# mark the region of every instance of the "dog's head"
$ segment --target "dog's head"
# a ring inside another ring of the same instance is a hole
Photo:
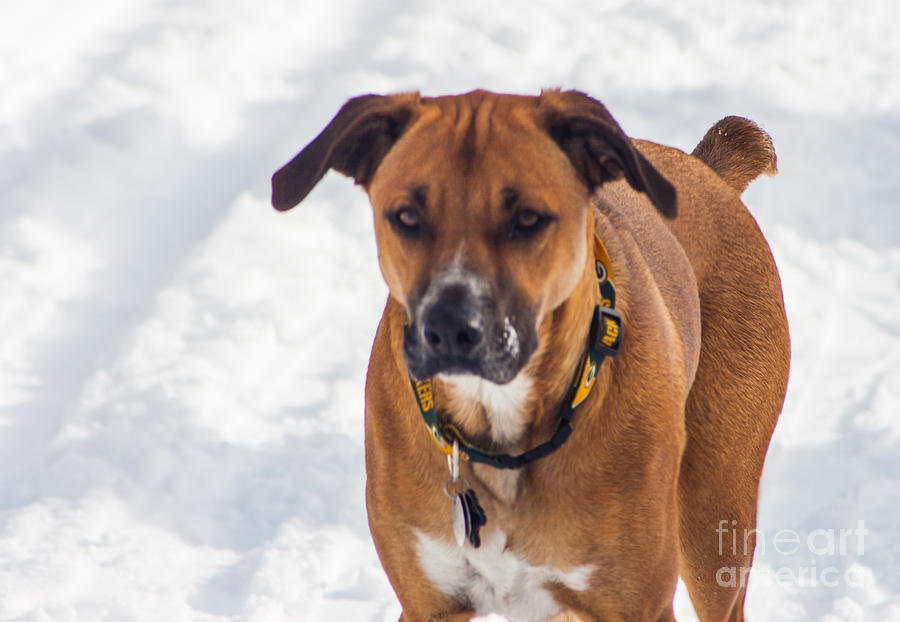
[[[579,92],[546,91],[539,97],[510,96],[478,91],[454,97],[422,98],[417,94],[358,97],[347,102],[321,134],[273,177],[273,206],[282,211],[296,206],[330,168],[350,176],[368,192],[374,211],[379,263],[391,294],[407,311],[403,353],[410,372],[418,379],[441,373],[470,373],[501,385],[518,375],[538,347],[540,320],[567,299],[593,261],[588,258],[591,235],[587,228],[591,192],[604,183],[624,177],[635,190],[646,193],[661,214],[674,218],[676,206],[675,190],[637,150],[602,104]]]

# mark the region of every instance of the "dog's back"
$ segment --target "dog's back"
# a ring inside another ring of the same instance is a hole
[[[771,137],[752,121],[739,117],[726,117],[712,126],[691,154],[645,141],[635,141],[647,157],[679,190],[679,218],[666,222],[684,249],[696,277],[701,308],[702,342],[698,368],[685,409],[687,439],[679,476],[679,497],[683,576],[700,619],[742,621],[746,576],[751,563],[755,540],[756,498],[765,454],[785,396],[790,356],[789,337],[778,273],[770,249],[753,217],[737,196],[759,175],[776,173],[776,156]],[[717,529],[736,539],[736,546],[718,547]],[[720,570],[730,574],[721,582]]]

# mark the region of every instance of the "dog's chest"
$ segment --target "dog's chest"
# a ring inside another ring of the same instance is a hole
[[[422,533],[418,533],[418,554],[421,567],[427,577],[439,590],[468,604],[480,615],[491,613],[500,614],[515,622],[535,622],[549,618],[559,613],[561,609],[544,586],[548,583],[558,583],[577,591],[586,590],[593,567],[581,566],[565,571],[549,566],[533,565],[521,555],[506,548],[506,536],[499,529],[488,533],[478,549],[468,546],[461,547],[452,542],[433,538]]]
[[[472,375],[453,375],[441,374],[440,378],[456,396],[464,400],[480,404],[488,419],[494,440],[502,444],[516,443],[520,439],[524,429],[523,411],[524,411],[533,387],[533,380],[522,373],[505,385],[498,385]]]

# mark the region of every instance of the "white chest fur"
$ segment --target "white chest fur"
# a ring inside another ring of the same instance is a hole
[[[556,582],[578,591],[585,590],[594,567],[582,566],[566,571],[548,566],[534,566],[520,555],[506,548],[506,537],[501,531],[495,530],[486,535],[478,549],[468,546],[460,547],[453,543],[432,538],[422,533],[418,533],[418,552],[420,565],[428,578],[438,589],[469,604],[479,616],[494,613],[502,615],[515,622],[540,622],[560,613],[560,608],[543,585]]]
[[[531,378],[521,373],[506,385],[499,385],[474,375],[452,375],[444,374],[440,377],[456,395],[464,399],[480,403],[484,408],[490,422],[492,435],[495,441],[505,444],[517,442],[521,437],[524,427],[523,410],[530,395],[533,383]]]

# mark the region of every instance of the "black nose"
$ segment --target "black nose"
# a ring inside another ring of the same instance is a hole
[[[465,300],[455,299],[444,299],[436,302],[425,313],[423,328],[423,337],[428,349],[438,357],[458,358],[471,356],[482,343],[484,339],[482,315],[473,304]]]

